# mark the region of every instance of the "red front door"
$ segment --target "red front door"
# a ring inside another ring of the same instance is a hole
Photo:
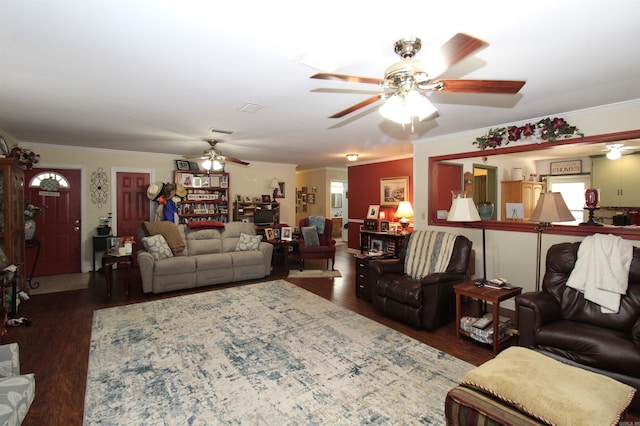
[[[146,192],[149,185],[149,174],[145,173],[117,172],[116,176],[117,206],[117,222],[116,227],[118,236],[136,236],[138,228],[142,222],[149,219],[149,200],[147,197]]]
[[[35,239],[40,243],[40,250],[33,275],[38,276],[81,272],[81,225],[80,221],[81,203],[81,170],[61,169],[32,169],[25,172],[26,183],[25,194],[25,200],[39,207],[48,206],[35,216],[36,226]],[[61,175],[68,183],[68,187],[61,187],[59,191],[44,192],[39,187],[30,187],[30,183],[33,177],[43,172]],[[37,252],[36,247],[28,246],[25,255],[25,272],[28,277],[31,273]]]

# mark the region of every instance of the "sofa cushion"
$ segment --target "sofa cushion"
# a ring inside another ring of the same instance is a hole
[[[207,220],[200,220],[196,221],[188,221],[187,225],[189,229],[211,229],[209,228],[217,229],[221,229],[225,227],[225,223],[217,221]]]
[[[196,272],[196,263],[193,256],[173,256],[175,257],[155,261],[153,272],[154,276],[166,275],[189,274]]]
[[[218,269],[229,269],[233,268],[233,263],[230,254],[222,253],[213,253],[211,254],[202,254],[194,256],[196,264],[196,268],[198,272],[205,270]]]
[[[230,222],[225,224],[224,232],[223,230],[222,235],[222,239],[231,238],[235,238],[240,237],[241,233],[252,235],[256,235],[256,229],[254,223],[234,221],[236,222]]]
[[[258,251],[259,245],[262,240],[262,236],[252,235],[241,233],[235,249],[237,251]]]
[[[316,226],[308,226],[306,227],[302,227],[301,231],[304,242],[305,247],[310,247],[319,246],[320,244],[319,240],[318,233]]]
[[[230,253],[234,268],[258,265],[265,265],[264,256],[262,252],[258,250],[259,251],[242,251],[234,252]]]
[[[220,231],[217,229],[201,229],[197,230],[187,230],[186,237],[189,255],[194,255],[218,253],[222,252],[222,241]]]
[[[182,252],[186,245],[184,240],[177,225],[171,222],[166,221],[154,222],[145,221],[144,225],[149,235],[153,235],[162,234],[174,254]]]
[[[146,251],[152,255],[154,259],[158,260],[173,257],[173,254],[170,248],[162,234],[158,234],[147,237],[142,238],[142,243]]]

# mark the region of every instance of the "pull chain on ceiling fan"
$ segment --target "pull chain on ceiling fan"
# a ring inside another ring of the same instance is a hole
[[[459,32],[436,51],[428,54],[421,60],[413,59],[421,48],[421,40],[417,38],[405,38],[397,41],[394,46],[394,50],[403,60],[391,65],[385,72],[384,79],[327,73],[317,73],[310,78],[372,84],[376,84],[382,87],[384,91],[348,108],[330,116],[329,118],[340,118],[357,110],[367,106],[381,99],[388,99],[378,112],[385,118],[403,125],[411,123],[413,132],[413,123],[416,118],[421,121],[438,111],[425,96],[427,92],[487,93],[496,94],[516,94],[526,82],[522,81],[490,80],[438,79],[441,74],[466,57],[483,48],[489,46],[487,42]]]

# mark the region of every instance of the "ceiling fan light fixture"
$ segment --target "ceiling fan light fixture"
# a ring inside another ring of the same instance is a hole
[[[379,112],[385,118],[400,124],[407,124],[412,123],[413,117],[417,117],[420,121],[438,111],[426,97],[415,90],[411,90],[405,95],[399,94],[395,94],[390,97],[385,104],[380,107]]]
[[[608,148],[610,148],[609,152],[607,152],[606,157],[610,160],[616,160],[620,158],[621,158],[622,154],[621,155],[620,147],[616,145],[612,145]]]
[[[210,171],[220,171],[224,169],[224,162],[220,157],[216,156],[215,157],[205,160],[202,165],[205,170]]]
[[[349,153],[351,154],[347,154],[346,157],[348,161],[352,162],[357,160],[359,156],[357,153]]]

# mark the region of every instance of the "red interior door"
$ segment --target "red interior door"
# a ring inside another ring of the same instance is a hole
[[[117,198],[117,222],[116,226],[118,235],[123,236],[136,236],[138,228],[142,222],[149,219],[149,200],[146,194],[150,179],[148,173],[116,172]]]
[[[81,191],[81,170],[61,169],[32,169],[25,172],[26,181],[25,200],[39,206],[48,206],[35,216],[36,226],[35,238],[40,242],[40,252],[35,267],[34,276],[52,275],[81,272],[81,235],[80,231]],[[31,188],[29,184],[34,176],[43,172],[59,173],[68,181],[69,187],[61,187],[59,191],[49,193],[41,191],[39,187]],[[32,270],[37,252],[34,246],[25,251],[25,272],[28,277]]]

